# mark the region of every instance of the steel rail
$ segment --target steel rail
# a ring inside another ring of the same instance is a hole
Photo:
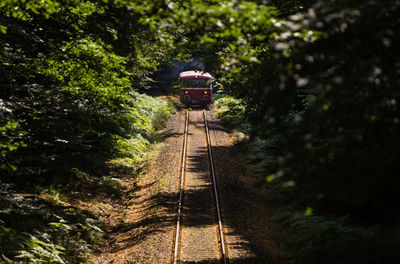
[[[211,171],[213,183],[214,194],[215,198],[217,215],[218,219],[218,226],[220,239],[221,251],[223,259],[223,264],[227,264],[227,260],[223,234],[222,225],[221,215],[219,201],[217,187],[216,179],[215,175],[214,162],[212,151],[212,147],[210,137],[207,119],[206,111],[204,110],[203,109],[203,114],[205,123],[205,127],[207,140],[207,144],[210,162]]]
[[[174,249],[173,264],[177,264],[178,258],[178,250],[179,245],[180,227],[181,223],[182,205],[183,196],[184,182],[185,170],[186,164],[185,166],[186,161],[187,149],[188,127],[189,117],[189,110],[186,111],[185,125],[184,138],[182,156],[181,166],[180,185],[179,197],[178,208],[178,212],[176,230]]]

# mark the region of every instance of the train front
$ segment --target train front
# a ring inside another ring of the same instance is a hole
[[[213,92],[212,91],[212,85],[213,77],[209,73],[201,71],[186,71],[179,74],[180,87],[180,91],[179,93],[181,102],[186,105],[195,106],[202,106],[207,107],[211,104]]]

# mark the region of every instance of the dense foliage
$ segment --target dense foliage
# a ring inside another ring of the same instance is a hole
[[[66,183],[89,169],[101,171],[94,158],[81,159],[89,153],[101,159],[111,156],[137,160],[151,140],[150,118],[165,117],[167,105],[149,115],[146,99],[135,91],[149,87],[150,77],[159,64],[172,58],[181,59],[195,55],[207,62],[208,68],[224,85],[224,91],[237,99],[223,98],[219,101],[220,113],[235,123],[247,122],[242,128],[249,135],[254,165],[279,202],[277,218],[286,224],[287,248],[300,263],[395,263],[399,261],[399,193],[399,107],[399,29],[400,5],[398,1],[359,0],[305,1],[300,0],[248,1],[225,0],[145,1],[85,1],[63,0],[29,1],[5,0],[0,4],[1,18],[0,83],[1,181],[14,182],[21,188],[25,183],[47,185],[57,182]],[[72,165],[64,166],[66,159],[68,164],[84,159],[85,166]],[[9,234],[6,222],[1,234]]]
[[[157,65],[170,57],[158,33],[138,22],[140,17],[123,2],[65,0],[27,1],[4,0],[0,4],[0,74],[0,163],[0,205],[0,262],[14,260],[39,263],[81,263],[87,259],[93,247],[101,238],[101,226],[97,216],[68,205],[65,201],[77,199],[88,200],[85,189],[92,188],[95,193],[117,195],[121,192],[119,180],[113,176],[113,170],[120,168],[129,169],[134,177],[139,163],[146,159],[146,153],[156,137],[156,131],[164,125],[172,109],[166,102],[137,93],[148,88]],[[16,191],[34,193],[35,197],[26,197],[15,194]]]
[[[399,152],[399,93],[398,89],[399,63],[399,26],[400,4],[395,1],[380,2],[372,1],[335,1],[308,3],[308,9],[299,8],[283,14],[286,19],[282,22],[292,28],[296,28],[295,22],[301,22],[301,27],[314,32],[315,39],[298,39],[290,30],[277,35],[269,50],[258,54],[258,64],[252,64],[241,68],[240,74],[231,79],[231,93],[243,101],[247,112],[241,117],[253,125],[250,135],[255,139],[252,156],[259,173],[265,177],[271,190],[281,199],[281,206],[288,205],[280,210],[276,217],[287,224],[287,240],[294,256],[298,256],[300,263],[394,263],[399,261],[398,233],[399,229]]]

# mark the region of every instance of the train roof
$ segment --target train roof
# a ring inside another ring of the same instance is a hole
[[[180,79],[212,79],[213,77],[208,72],[200,71],[185,71],[180,73],[179,76]]]

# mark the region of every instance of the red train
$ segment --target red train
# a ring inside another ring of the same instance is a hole
[[[187,71],[179,73],[179,77],[180,89],[179,93],[181,102],[186,105],[197,105],[207,107],[211,104],[213,95],[212,86],[213,77],[209,73],[201,71]]]

